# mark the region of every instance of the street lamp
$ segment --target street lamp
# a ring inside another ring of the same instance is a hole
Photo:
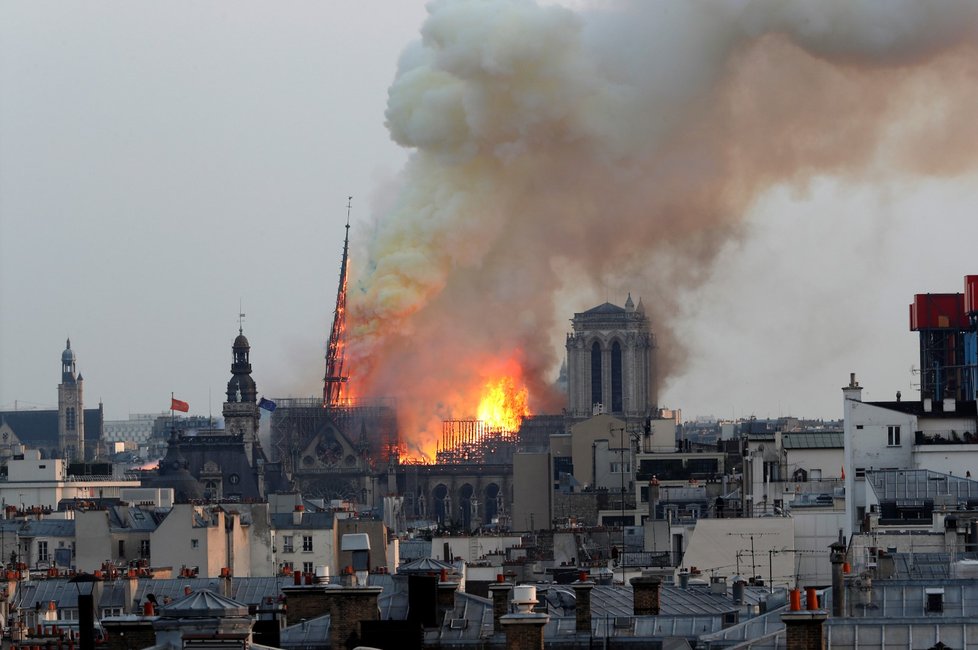
[[[100,581],[98,577],[88,573],[79,573],[68,581],[74,585],[78,591],[79,648],[79,650],[95,650],[94,637],[94,600],[93,595],[96,583]]]

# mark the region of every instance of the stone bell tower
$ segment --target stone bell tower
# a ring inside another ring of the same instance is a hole
[[[61,458],[71,461],[85,461],[84,432],[83,378],[80,373],[76,374],[76,357],[68,339],[61,357],[62,367],[62,379],[58,387],[58,451]]]
[[[567,353],[568,411],[572,417],[590,417],[599,405],[605,413],[624,418],[645,418],[657,409],[655,354],[655,339],[641,299],[636,307],[629,295],[624,307],[606,303],[574,315],[572,322],[573,331],[567,335],[566,347]]]
[[[257,403],[257,395],[256,384],[251,376],[250,345],[239,326],[239,334],[233,342],[232,351],[233,360],[231,367],[232,376],[227,385],[227,399],[223,406],[223,414],[225,422],[225,430],[227,434],[242,436],[249,464],[253,466],[258,435],[260,412]]]

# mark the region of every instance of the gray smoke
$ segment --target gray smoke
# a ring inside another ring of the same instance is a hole
[[[618,2],[578,11],[520,0],[432,2],[419,42],[405,50],[389,93],[387,124],[394,141],[412,150],[393,209],[377,217],[369,241],[357,242],[350,294],[350,353],[355,393],[400,396],[404,433],[429,449],[439,418],[472,416],[472,396],[505,360],[520,364],[535,410],[559,410],[564,402],[550,387],[569,313],[559,299],[573,298],[575,310],[592,306],[604,287],[639,287],[660,341],[660,383],[681,370],[685,350],[672,328],[678,304],[705,279],[721,246],[740,235],[744,216],[759,193],[784,182],[802,190],[813,177],[827,174],[856,179],[951,175],[973,168],[978,157],[976,58],[978,3],[889,1]]]

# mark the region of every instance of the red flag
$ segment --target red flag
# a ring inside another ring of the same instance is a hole
[[[178,400],[171,397],[171,410],[185,412],[189,412],[189,403],[184,401]]]
[[[844,465],[841,470],[841,479],[844,480],[845,480],[846,476],[844,468]]]

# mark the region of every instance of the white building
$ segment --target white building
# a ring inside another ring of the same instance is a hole
[[[124,488],[140,488],[140,481],[114,476],[75,476],[67,474],[67,464],[61,459],[42,459],[38,450],[26,450],[22,459],[10,459],[7,463],[7,477],[5,481],[0,481],[0,501],[9,504],[15,504],[23,508],[38,506],[56,509],[61,500],[68,499],[118,498]]]
[[[886,402],[862,402],[861,397],[862,388],[852,375],[848,386],[844,387],[844,416],[846,512],[845,531],[847,536],[862,528],[871,498],[866,479],[867,471],[911,469],[928,470],[952,476],[967,477],[978,476],[978,418],[975,401],[961,402],[951,399],[934,402],[930,399],[907,401],[898,400]]]

